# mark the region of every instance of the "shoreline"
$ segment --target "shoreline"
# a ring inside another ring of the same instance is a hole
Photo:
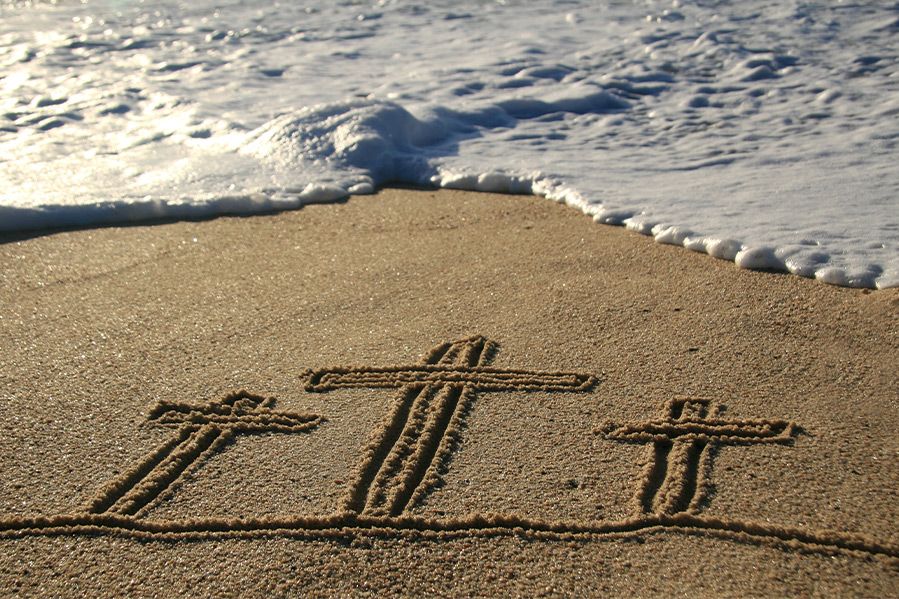
[[[287,207],[257,208],[251,200],[244,209],[209,213],[202,204],[186,207],[183,215],[139,217],[135,220],[113,207],[99,207],[100,211],[107,209],[111,211],[111,217],[87,224],[76,224],[46,227],[31,227],[19,230],[0,231],[0,245],[61,233],[111,228],[122,228],[169,225],[181,222],[200,223],[223,218],[249,218],[273,216],[318,205],[341,204],[351,201],[359,201],[385,191],[400,190],[423,192],[445,191],[491,195],[495,194],[545,199],[575,209],[598,225],[623,228],[629,232],[652,238],[657,243],[676,247],[735,264],[742,269],[771,274],[785,274],[837,287],[878,291],[899,288],[899,279],[882,287],[878,281],[867,284],[857,278],[849,277],[841,269],[826,268],[804,274],[801,269],[793,271],[777,255],[781,248],[767,246],[747,247],[745,243],[733,240],[714,240],[686,232],[685,226],[659,225],[649,227],[644,224],[632,227],[623,219],[600,218],[602,212],[595,215],[585,206],[533,192],[502,191],[498,192],[452,187],[406,185],[395,182],[378,188],[371,193],[340,195],[331,190],[324,200],[311,199],[297,200],[297,204]],[[51,208],[77,208],[77,206],[66,207],[51,206]]]

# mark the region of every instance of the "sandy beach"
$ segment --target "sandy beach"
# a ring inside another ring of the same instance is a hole
[[[376,194],[281,214],[0,238],[0,463],[0,595],[101,596],[511,595],[888,596],[899,594],[899,410],[899,292],[839,288],[790,275],[755,272],[618,228],[598,225],[574,210],[542,198],[392,188]]]

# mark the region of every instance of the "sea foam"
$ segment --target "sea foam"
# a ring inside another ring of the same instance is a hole
[[[899,161],[895,161],[899,106],[895,11],[883,6],[755,1],[726,6],[606,2],[532,3],[321,3],[281,6],[257,3],[126,6],[111,0],[80,5],[0,5],[0,181],[0,231],[259,213],[336,200],[396,183],[544,196],[576,207],[600,223],[616,225],[750,268],[786,271],[840,286],[899,287]]]

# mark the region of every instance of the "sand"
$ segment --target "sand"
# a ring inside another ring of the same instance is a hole
[[[479,595],[825,595],[886,596],[899,594],[899,415],[898,409],[899,292],[837,288],[787,275],[754,272],[592,221],[565,207],[530,197],[390,189],[376,195],[277,215],[8,237],[0,247],[0,465],[0,594],[66,596]]]

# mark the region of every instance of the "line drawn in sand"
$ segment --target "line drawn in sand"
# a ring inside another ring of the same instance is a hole
[[[702,490],[711,467],[711,448],[725,444],[792,443],[798,426],[783,420],[726,419],[708,399],[679,399],[669,401],[659,419],[627,424],[609,424],[599,431],[612,442],[649,443],[650,459],[635,497],[636,516],[623,521],[568,521],[528,518],[513,514],[474,514],[451,518],[430,518],[410,514],[410,510],[439,486],[451,456],[461,443],[461,429],[478,394],[497,391],[568,393],[587,393],[597,385],[597,378],[589,374],[502,369],[489,366],[498,349],[497,343],[479,336],[437,346],[418,364],[386,367],[340,367],[306,371],[305,391],[319,393],[347,388],[396,389],[397,396],[391,413],[366,447],[340,511],[328,515],[246,518],[153,519],[147,515],[153,505],[174,491],[184,475],[242,433],[312,433],[326,419],[321,415],[274,411],[274,400],[240,391],[201,406],[163,401],[152,409],[148,419],[159,424],[178,427],[176,435],[101,490],[81,511],[65,515],[0,517],[0,538],[36,535],[106,534],[169,540],[241,537],[344,538],[360,535],[467,536],[527,535],[536,538],[611,538],[665,532],[722,537],[743,542],[772,544],[791,549],[828,554],[850,552],[899,558],[899,546],[861,534],[801,528],[699,515],[704,498]]]

